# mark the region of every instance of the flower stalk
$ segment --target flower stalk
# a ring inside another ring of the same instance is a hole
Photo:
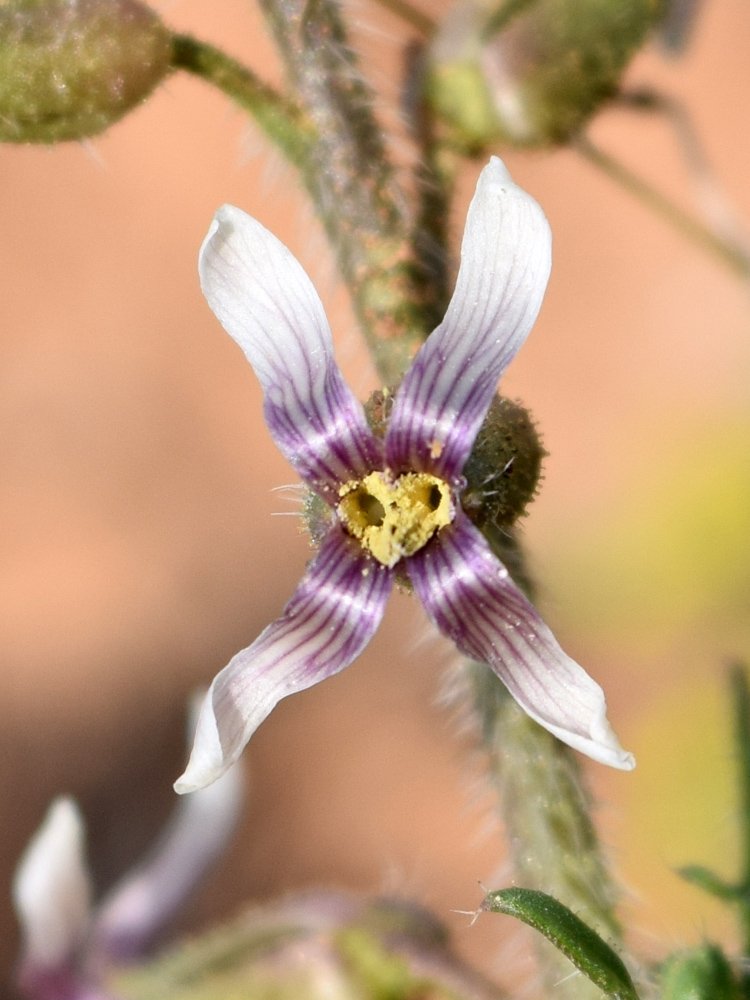
[[[588,137],[580,135],[571,144],[583,157],[674,227],[683,236],[718,260],[743,279],[750,277],[750,258],[747,251],[689,215],[654,188],[592,142]]]
[[[265,135],[293,165],[301,169],[306,167],[315,138],[313,127],[306,119],[298,107],[263,81],[251,70],[235,60],[216,47],[187,35],[175,34],[172,38],[172,67],[192,73],[218,88],[252,116]]]
[[[261,4],[286,65],[290,81],[318,133],[304,173],[305,181],[334,250],[341,274],[352,295],[354,306],[381,378],[387,385],[398,381],[429,331],[409,247],[409,225],[400,207],[402,200],[372,108],[372,95],[359,72],[337,4],[328,0],[304,3],[299,0],[262,0]]]
[[[590,813],[591,804],[575,754],[520,711],[504,687],[484,664],[470,663],[467,673],[482,744],[488,758],[488,777],[497,794],[499,808],[511,852],[516,883],[527,888],[541,890],[561,901],[622,954],[622,932],[614,910],[618,894],[606,864]],[[538,951],[545,983],[559,1000],[601,1000],[601,991],[588,981],[575,974],[569,961],[549,943],[540,939]]]

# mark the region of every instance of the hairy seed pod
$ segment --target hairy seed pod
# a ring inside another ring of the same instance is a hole
[[[453,139],[463,150],[477,154],[496,142],[525,146],[540,146],[563,143],[570,139],[605,101],[616,93],[623,71],[661,14],[662,0],[502,0],[461,0],[442,24],[431,47],[426,82],[426,97],[437,116],[447,124]]]
[[[148,95],[169,71],[172,51],[171,34],[151,9],[135,0],[0,0],[0,141],[22,143],[53,143],[96,135],[121,118]]]
[[[527,506],[536,494],[541,472],[542,460],[545,454],[534,423],[528,411],[519,403],[498,395],[495,397],[463,471],[467,486],[461,497],[462,507],[480,529],[490,526],[506,529],[525,514]]]

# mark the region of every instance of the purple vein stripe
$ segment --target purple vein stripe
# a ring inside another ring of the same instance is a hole
[[[465,654],[492,667],[516,699],[535,719],[548,727],[590,739],[593,721],[601,714],[603,701],[600,688],[577,664],[564,653],[537,612],[512,581],[479,532],[460,512],[453,525],[443,530],[438,539],[413,556],[408,565],[409,576],[432,621]]]
[[[360,544],[350,538],[337,525],[329,534],[279,619],[267,628],[251,646],[236,655],[214,681],[212,697],[223,752],[227,758],[235,759],[255,729],[282,698],[311,686],[348,666],[368,643],[381,620],[392,585],[392,573],[363,552]]]

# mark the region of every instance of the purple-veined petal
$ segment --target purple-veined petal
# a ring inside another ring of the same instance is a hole
[[[90,965],[95,969],[112,962],[134,959],[145,951],[191,893],[228,844],[236,828],[244,798],[245,771],[239,759],[212,784],[179,801],[170,820],[144,860],[126,873],[122,880],[109,892],[97,910],[88,951]],[[205,696],[205,688],[192,703],[187,737],[191,746],[195,734],[199,711]]]
[[[23,930],[21,978],[28,983],[34,981],[67,982],[78,950],[88,930],[90,917],[91,885],[85,857],[85,833],[83,821],[74,800],[61,796],[52,803],[41,826],[29,844],[18,865],[13,884],[13,902]]]
[[[386,439],[386,465],[397,472],[409,470],[426,471],[453,482],[461,472],[497,387],[497,382],[525,340],[540,310],[551,267],[551,235],[546,217],[534,199],[514,184],[502,162],[494,156],[480,175],[466,221],[456,287],[444,319],[419,350],[396,395]]]
[[[606,703],[602,689],[580,666],[563,652],[549,628],[511,579],[506,569],[491,551],[484,537],[461,511],[456,519],[431,543],[409,559],[408,574],[431,620],[467,657],[489,664],[527,714],[559,739],[596,760],[626,771],[635,765],[632,755],[623,751],[606,717]]]
[[[334,359],[331,334],[322,303],[305,271],[286,247],[260,223],[236,207],[225,205],[217,212],[200,252],[199,269],[202,289],[212,310],[248,358],[264,390],[264,416],[276,443],[303,479],[333,501],[340,483],[356,479],[381,466],[380,448],[367,424],[362,407],[349,389]]]
[[[197,790],[217,779],[236,760],[254,731],[282,698],[318,683],[348,666],[365,647],[380,623],[392,584],[392,572],[366,554],[359,544],[336,525],[329,533],[279,619],[264,630],[251,646],[237,654],[213,681],[202,708],[188,769],[174,785],[178,794]]]

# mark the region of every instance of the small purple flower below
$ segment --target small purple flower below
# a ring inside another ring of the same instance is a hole
[[[74,800],[65,796],[55,800],[19,862],[13,885],[13,898],[22,933],[22,952],[16,978],[21,992],[31,1000],[111,1000],[105,981],[111,967],[132,962],[145,954],[227,844],[237,824],[244,793],[244,778],[240,767],[229,769],[218,782],[181,803],[147,856],[121,879],[96,907],[92,907],[93,889],[86,859],[84,822]]]
[[[263,225],[230,205],[219,210],[203,245],[199,263],[202,288],[211,308],[250,361],[264,391],[264,415],[274,440],[304,481],[329,505],[330,529],[284,613],[215,677],[203,704],[189,766],[174,786],[179,793],[194,791],[214,782],[239,756],[253,732],[283,697],[311,686],[347,667],[365,647],[379,625],[396,573],[408,575],[432,622],[466,655],[489,664],[527,714],[566,743],[601,762],[626,770],[635,766],[632,756],[622,750],[607,720],[603,690],[560,647],[555,638],[461,508],[462,471],[496,392],[498,380],[523,344],[541,307],[551,265],[551,237],[547,220],[535,200],[514,184],[501,161],[494,157],[481,173],[467,217],[455,290],[444,319],[420,349],[396,393],[384,440],[374,434],[334,360],[331,334],[320,299],[300,264]]]

